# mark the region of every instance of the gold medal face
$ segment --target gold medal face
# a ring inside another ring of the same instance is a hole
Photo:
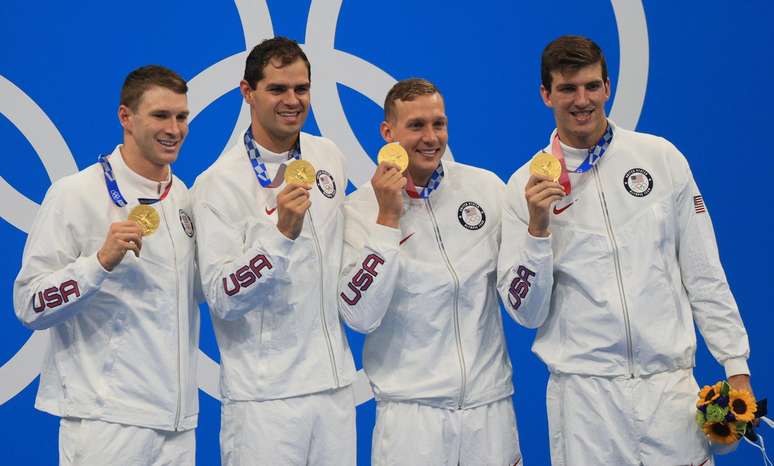
[[[556,157],[549,153],[545,152],[540,152],[533,157],[530,166],[530,173],[533,175],[540,175],[549,177],[555,182],[558,180],[562,172],[561,162]]]
[[[129,214],[128,220],[134,221],[136,223],[141,227],[143,236],[147,236],[155,232],[159,226],[160,222],[160,218],[158,213],[152,206],[140,204],[132,209],[132,210]]]
[[[285,182],[289,184],[291,183],[305,185],[311,185],[315,180],[315,170],[312,164],[305,160],[293,160],[287,167],[285,171],[284,178]]]
[[[408,166],[409,161],[407,151],[397,142],[385,144],[379,151],[377,157],[378,164],[385,162],[393,163],[398,166],[401,172],[404,172]]]

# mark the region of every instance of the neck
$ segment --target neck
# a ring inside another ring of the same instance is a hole
[[[138,148],[128,140],[120,147],[120,153],[125,164],[135,173],[149,180],[160,182],[167,180],[170,166],[154,164],[141,155]]]
[[[578,135],[568,132],[561,128],[557,128],[560,141],[573,148],[580,149],[589,149],[594,147],[602,137],[607,129],[608,122],[606,122],[598,130],[591,134],[585,135]]]
[[[419,170],[416,168],[410,166],[407,170],[411,177],[415,185],[425,187],[427,187],[430,178],[435,170],[427,171]]]
[[[277,153],[281,153],[289,151],[292,148],[299,136],[299,132],[286,137],[279,136],[268,133],[259,125],[255,123],[251,123],[251,131],[253,138],[257,143],[270,151]]]

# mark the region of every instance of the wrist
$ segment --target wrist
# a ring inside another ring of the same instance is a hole
[[[395,228],[399,228],[399,216],[391,214],[384,214],[380,212],[377,217],[377,224],[389,227]]]
[[[110,272],[111,270],[112,272],[113,267],[107,265],[106,261],[103,257],[103,252],[104,251],[100,250],[97,253],[97,260],[102,268],[106,271]]]
[[[531,236],[540,238],[544,238],[549,236],[550,235],[550,231],[546,228],[536,228],[532,226],[528,226],[528,232]]]

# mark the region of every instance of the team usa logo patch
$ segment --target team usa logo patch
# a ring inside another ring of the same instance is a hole
[[[194,228],[193,223],[190,217],[184,210],[180,209],[179,212],[179,216],[182,228],[188,237],[193,237],[194,233]]]
[[[458,220],[462,226],[469,230],[477,230],[483,227],[486,220],[486,216],[482,208],[477,203],[470,201],[468,201],[461,204],[458,210]]]
[[[316,182],[318,187],[320,191],[325,197],[329,198],[333,198],[336,193],[336,187],[334,179],[331,174],[324,170],[318,170],[316,174]]]
[[[627,171],[624,177],[623,182],[626,189],[630,194],[636,197],[643,197],[648,195],[652,191],[653,185],[653,180],[650,174],[646,170],[639,168],[634,168],[628,171]]]

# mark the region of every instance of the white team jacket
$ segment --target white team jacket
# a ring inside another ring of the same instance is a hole
[[[28,327],[35,330],[49,329],[50,345],[42,370],[36,405],[38,409],[63,417],[87,418],[165,430],[188,430],[197,425],[198,404],[196,378],[199,326],[198,306],[195,297],[194,235],[189,195],[185,185],[175,177],[168,197],[153,205],[162,219],[158,230],[143,240],[139,259],[129,252],[111,272],[104,271],[95,255],[104,242],[111,223],[125,220],[139,198],[158,198],[165,184],[145,179],[128,169],[117,147],[109,157],[119,188],[129,204],[121,209],[110,200],[100,164],[95,164],[78,173],[56,181],[48,191],[27,239],[20,271],[14,286],[14,305],[17,317]]]
[[[507,185],[507,199],[503,219],[503,245],[500,251],[498,289],[509,313],[524,326],[539,329],[532,349],[553,372],[605,376],[637,376],[693,367],[696,347],[695,321],[715,358],[725,366],[727,375],[747,373],[748,339],[719,259],[713,228],[702,198],[684,156],[666,139],[618,128],[611,122],[615,133],[605,156],[594,168],[583,174],[570,174],[572,194],[555,205],[551,217],[549,238],[534,238],[527,231],[529,216],[524,191],[529,175],[528,163],[514,173]]]
[[[302,158],[312,163],[316,170],[316,183],[310,192],[312,204],[299,237],[292,241],[277,230],[276,196],[286,185],[268,189],[260,186],[241,141],[225,153],[196,180],[194,188],[198,257],[204,292],[208,302],[221,355],[221,394],[227,400],[265,400],[291,397],[349,385],[355,379],[354,363],[338,313],[335,292],[342,251],[343,221],[341,209],[347,180],[343,166],[344,157],[332,141],[301,133]],[[265,163],[272,178],[278,169],[278,163]]]
[[[428,199],[411,199],[404,192],[404,208],[399,230],[376,224],[378,205],[371,184],[365,185],[349,196],[345,205],[345,258],[339,285],[339,306],[346,321],[355,330],[367,333],[364,351],[364,367],[378,400],[409,401],[450,409],[469,408],[499,400],[512,394],[511,365],[505,348],[502,322],[496,288],[497,255],[500,244],[500,223],[504,186],[497,176],[488,171],[444,160],[445,177]]]

